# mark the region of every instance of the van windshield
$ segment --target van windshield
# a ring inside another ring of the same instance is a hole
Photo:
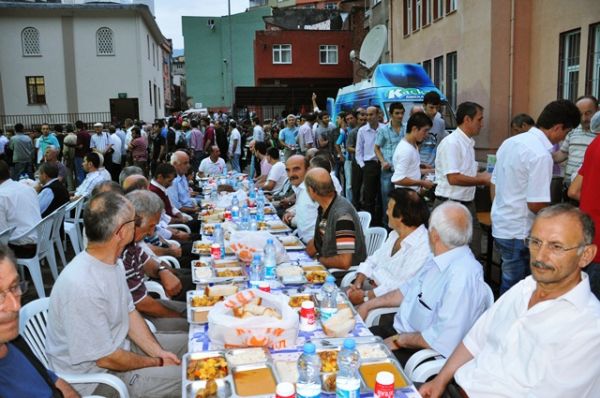
[[[445,122],[445,130],[452,130],[456,129],[457,125],[455,115],[451,107],[447,102],[443,102],[440,111],[441,115]],[[404,113],[403,123],[406,124],[411,114],[411,110],[416,106],[422,108],[422,103],[412,102],[403,102],[402,103],[405,109],[405,115]],[[385,110],[384,119],[386,123],[389,121],[389,108],[392,102],[384,102]]]

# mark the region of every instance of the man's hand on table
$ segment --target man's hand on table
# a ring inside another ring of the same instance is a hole
[[[395,342],[398,337],[398,335],[394,335],[387,338],[383,341],[386,346],[392,351],[394,350],[398,350],[400,348]]]
[[[370,302],[366,302],[356,307],[356,309],[360,317],[365,321],[370,310],[369,303]]]
[[[446,384],[442,381],[440,377],[437,377],[432,380],[424,384],[419,388],[419,392],[423,398],[441,398],[446,388]]]
[[[286,224],[291,225],[291,223],[295,215],[295,214],[289,211],[287,211],[283,216],[283,220]]]
[[[365,293],[362,289],[354,287],[356,286],[354,285],[350,285],[349,289],[347,290],[347,294],[349,299],[353,305],[358,305],[364,303],[364,293]]]

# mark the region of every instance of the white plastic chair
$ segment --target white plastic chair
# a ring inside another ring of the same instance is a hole
[[[365,230],[365,239],[367,250],[367,256],[373,255],[383,244],[386,239],[388,234],[386,229],[381,227],[373,227]]]
[[[21,308],[19,316],[19,332],[26,341],[32,351],[35,355],[46,368],[49,368],[49,362],[46,353],[46,340],[48,317],[49,298],[42,298],[31,302]],[[106,373],[68,374],[62,373],[58,373],[59,377],[72,384],[78,383],[81,384],[98,383],[105,384],[116,390],[120,397],[125,398],[129,398],[129,394],[126,385],[116,376]]]
[[[64,222],[64,227],[65,235],[69,237],[74,251],[77,256],[83,249],[83,236],[80,224],[81,225],[83,221],[81,216],[84,204],[85,197],[82,197],[73,202],[70,202],[66,209],[66,214]],[[74,215],[71,217],[71,212],[74,208]],[[64,248],[66,251],[66,238],[64,244]]]
[[[188,233],[188,234],[191,233],[191,230],[188,225],[184,224],[169,224],[168,227],[178,229]]]
[[[363,231],[366,231],[370,226],[370,224],[372,217],[370,213],[365,211],[359,211],[358,214]]]
[[[66,213],[66,208],[70,205],[69,201],[51,213],[54,217],[53,225],[51,235],[52,244],[53,244],[57,251],[61,260],[63,266],[64,268],[67,264],[65,252],[63,245],[63,240],[61,234],[61,227],[63,227]]]
[[[30,273],[39,298],[46,297],[44,289],[44,285],[41,270],[41,260],[45,258],[50,267],[54,281],[58,276],[58,270],[51,237],[53,224],[55,216],[54,212],[43,219],[35,226],[21,235],[22,236],[12,237],[11,241],[20,239],[31,234],[34,230],[37,234],[36,253],[32,258],[17,258],[17,264],[28,269]]]
[[[11,235],[16,228],[17,227],[12,227],[5,229],[6,230],[0,232],[0,245],[5,246],[7,246],[8,243]]]
[[[424,349],[418,351],[409,358],[404,369],[408,378],[414,382],[418,382],[423,383],[440,372],[447,359],[443,355],[432,349]],[[489,309],[494,304],[494,297],[492,289],[484,281],[484,284],[488,294],[485,310]]]

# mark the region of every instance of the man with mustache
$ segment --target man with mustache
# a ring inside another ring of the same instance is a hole
[[[600,396],[600,363],[597,359],[600,354],[600,303],[591,291],[588,276],[583,270],[594,258],[598,247],[591,242],[594,236],[594,223],[588,215],[568,204],[560,204],[540,210],[526,241],[531,257],[530,267],[532,274],[511,288],[487,311],[482,315],[455,350],[435,379],[421,386],[420,392],[424,398],[447,397],[551,397],[562,396],[590,398]]]
[[[66,398],[80,397],[76,391],[64,380],[60,378],[53,372],[45,368],[34,355],[23,338],[19,336],[19,311],[21,307],[21,296],[26,292],[27,282],[20,282],[13,256],[9,249],[4,246],[0,246],[0,397],[23,397],[27,396],[44,397],[55,397],[62,396]]]
[[[296,233],[301,240],[306,243],[312,239],[314,235],[314,228],[317,216],[317,212],[318,204],[311,200],[307,192],[304,182],[304,177],[308,167],[308,161],[303,155],[292,155],[286,163],[286,170],[288,177],[296,196],[296,204],[285,212],[283,219],[285,222],[297,228]]]

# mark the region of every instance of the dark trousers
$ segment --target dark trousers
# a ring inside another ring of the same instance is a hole
[[[383,322],[382,324],[370,327],[369,330],[375,335],[383,338],[384,339],[395,335],[399,333],[393,328],[393,319],[392,322]],[[392,351],[395,356],[403,367],[405,366],[411,356],[415,353],[419,351],[419,349],[413,349],[403,348],[401,349],[397,349]]]
[[[366,161],[362,170],[363,174],[362,179],[363,184],[362,185],[363,192],[362,203],[362,209],[370,213],[372,217],[372,225],[379,226],[383,223],[378,209],[378,197],[380,194],[380,179],[381,169],[379,163],[376,161]]]
[[[356,210],[359,211],[361,208],[361,195],[362,185],[363,171],[354,159],[352,162],[352,174],[351,178],[352,196],[352,202]]]
[[[592,262],[588,266],[583,269],[589,276],[590,287],[592,291],[600,301],[600,263]]]
[[[122,168],[121,169],[121,164],[112,162],[109,167],[107,164],[107,169],[111,175],[111,179],[116,182],[119,182],[119,176],[121,172]]]
[[[16,245],[9,243],[8,245],[9,247],[13,252],[16,258],[33,258],[36,254],[37,246],[36,244]]]

